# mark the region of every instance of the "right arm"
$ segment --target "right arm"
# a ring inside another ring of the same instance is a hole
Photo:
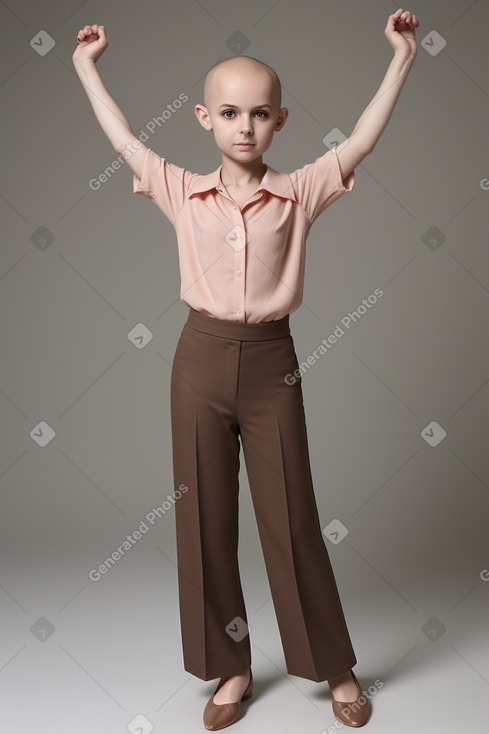
[[[78,46],[73,55],[72,59],[77,73],[84,88],[97,119],[116,151],[120,154],[126,150],[129,155],[125,159],[134,173],[140,178],[142,174],[143,165],[148,149],[136,136],[127,119],[107,90],[97,69],[95,63],[108,45],[104,26],[92,25],[80,30],[77,35]]]

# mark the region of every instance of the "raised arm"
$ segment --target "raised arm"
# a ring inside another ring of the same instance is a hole
[[[78,45],[72,58],[76,71],[85,90],[97,119],[116,151],[120,154],[126,152],[125,159],[135,174],[141,177],[145,157],[148,149],[136,136],[127,119],[107,90],[95,65],[97,60],[108,46],[105,30],[104,26],[94,24],[86,26],[78,32],[77,37]]]
[[[420,25],[415,15],[411,16],[409,12],[399,8],[395,13],[389,16],[387,25],[384,32],[394,50],[394,55],[379,89],[358,120],[354,129],[349,138],[336,148],[342,174],[344,178],[374,149],[390,118],[405,81],[417,54],[417,49],[415,37],[415,28]]]

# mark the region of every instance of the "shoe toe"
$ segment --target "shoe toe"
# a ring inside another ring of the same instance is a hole
[[[336,701],[333,696],[333,711],[337,719],[348,726],[355,727],[360,727],[365,723],[369,709],[369,701],[352,670],[353,679],[357,688],[357,697],[355,701],[347,702]]]
[[[240,701],[236,702],[220,704],[214,703],[213,698],[221,686],[221,681],[207,703],[203,713],[203,720],[205,728],[212,731],[220,729],[230,725],[235,722],[239,715],[241,701],[249,699],[252,695],[253,685],[253,677],[250,669],[250,679],[247,687]]]
[[[211,698],[205,709],[203,718],[205,727],[209,730],[217,730],[226,727],[233,723],[238,717],[240,708],[239,703],[222,704],[218,705],[214,704]]]

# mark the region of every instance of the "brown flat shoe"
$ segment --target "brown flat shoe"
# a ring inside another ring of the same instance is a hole
[[[364,693],[353,671],[351,671],[355,683],[357,688],[357,697],[355,701],[351,702],[346,702],[338,701],[333,697],[333,712],[338,720],[347,725],[353,727],[359,727],[364,724],[368,714],[369,706],[368,698]]]
[[[214,696],[222,686],[231,676],[221,679],[215,691],[208,701],[203,713],[203,721],[207,730],[218,730],[230,725],[235,722],[239,715],[240,711],[240,701],[247,700],[252,696],[253,682],[252,672],[250,667],[250,679],[248,685],[239,702],[216,704],[212,701]]]

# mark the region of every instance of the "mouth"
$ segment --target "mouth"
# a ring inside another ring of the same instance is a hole
[[[254,147],[254,144],[250,143],[238,143],[237,146],[245,149]]]

